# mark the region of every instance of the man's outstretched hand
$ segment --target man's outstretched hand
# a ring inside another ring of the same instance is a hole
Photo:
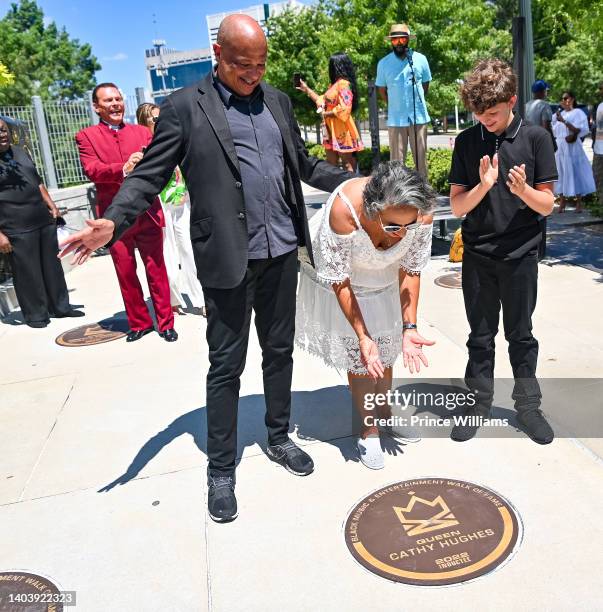
[[[59,244],[61,250],[58,257],[62,258],[73,251],[74,256],[71,262],[72,265],[80,265],[84,263],[95,250],[107,244],[113,236],[115,225],[113,221],[106,219],[99,219],[95,220],[85,220],[88,227],[71,235]]]

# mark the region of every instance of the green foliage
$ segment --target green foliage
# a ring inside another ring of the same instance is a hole
[[[10,85],[14,82],[14,77],[0,61],[0,87],[4,87]]]
[[[361,174],[366,175],[370,174],[372,170],[372,149],[369,147],[357,153],[358,166]],[[390,150],[388,146],[383,145],[380,147],[381,161],[389,161],[390,157]]]
[[[90,45],[81,43],[76,39],[71,39],[64,28],[59,29],[55,23],[44,25],[44,13],[34,0],[21,0],[19,4],[13,3],[4,18],[0,20],[0,56],[8,69],[14,76],[14,82],[0,90],[0,105],[22,105],[29,104],[31,95],[39,95],[44,99],[60,100],[77,98],[95,85],[95,71],[100,70],[100,64],[92,54]]]
[[[452,150],[448,148],[428,148],[427,153],[428,181],[437,192],[441,194],[448,194],[450,187],[448,181],[452,158]],[[357,160],[360,173],[366,176],[370,174],[372,170],[372,151],[370,147],[357,153]],[[306,143],[309,154],[320,159],[325,159],[325,153],[324,149],[321,145],[313,143]],[[380,146],[381,162],[389,161],[390,157],[390,150],[388,146]],[[414,169],[415,165],[410,150],[407,155],[406,166]]]
[[[311,6],[298,11],[288,9],[278,16],[268,19],[267,24],[269,32],[269,53],[267,65],[266,80],[271,84],[289,95],[294,105],[298,121],[304,125],[315,125],[318,120],[315,104],[303,93],[295,89],[293,82],[293,73],[300,72],[310,87],[321,92],[326,82],[323,77],[322,82],[318,80],[319,75],[315,74],[317,67],[327,69],[324,53],[317,41],[322,31],[328,28],[328,17],[316,6]]]
[[[428,148],[427,155],[428,179],[432,187],[440,194],[448,194],[450,189],[448,181],[452,160],[452,150],[448,148]]]
[[[326,159],[326,153],[324,148],[321,144],[311,143],[306,143],[307,149],[310,155],[319,159]]]
[[[597,87],[603,76],[603,58],[597,55],[596,40],[584,34],[580,34],[574,39],[565,44],[553,58],[548,61],[536,57],[536,70],[539,77],[544,79],[552,85],[550,96],[551,101],[558,101],[564,89],[571,89],[576,96],[579,103],[594,103],[597,99]]]
[[[315,108],[307,97],[294,89],[291,80],[293,72],[301,72],[310,86],[316,91],[322,93],[328,88],[328,57],[337,52],[347,52],[356,66],[359,95],[358,119],[367,118],[367,79],[375,79],[377,62],[392,50],[385,38],[392,22],[407,21],[417,38],[412,46],[428,57],[433,76],[427,100],[430,113],[436,116],[444,115],[453,108],[458,96],[456,82],[477,58],[494,54],[509,58],[511,54],[511,39],[509,30],[496,30],[494,26],[496,11],[490,4],[473,0],[416,0],[410,4],[400,0],[320,0],[317,4],[299,11],[289,11],[269,20],[269,54],[267,80],[292,96],[299,121],[309,126],[316,122]]]

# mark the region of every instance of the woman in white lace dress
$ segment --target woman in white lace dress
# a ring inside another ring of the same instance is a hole
[[[309,224],[316,269],[302,261],[297,305],[296,344],[321,358],[327,365],[346,370],[354,404],[361,417],[363,430],[357,444],[361,461],[368,467],[379,470],[384,464],[378,429],[366,418],[377,416],[365,409],[364,396],[369,393],[386,393],[391,389],[393,365],[400,353],[411,374],[428,364],[422,348],[433,343],[420,335],[416,327],[421,271],[430,259],[432,235],[432,212],[437,196],[423,177],[397,160],[380,165],[370,178],[360,177],[346,181],[331,195],[323,209],[312,218]],[[388,407],[378,417],[389,416]]]

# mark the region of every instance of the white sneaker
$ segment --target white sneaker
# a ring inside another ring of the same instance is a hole
[[[377,436],[370,436],[365,439],[359,438],[357,441],[357,446],[359,453],[360,460],[367,468],[375,470],[384,468],[384,455],[381,446],[380,438]]]
[[[411,426],[404,426],[388,426],[380,427],[379,430],[390,437],[398,439],[408,443],[415,443],[421,441],[422,438],[420,430]]]

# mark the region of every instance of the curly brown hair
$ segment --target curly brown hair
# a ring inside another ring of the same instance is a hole
[[[517,92],[517,78],[508,63],[496,58],[479,60],[474,67],[466,76],[460,88],[460,95],[463,103],[467,110],[479,114],[502,102],[508,102]]]

